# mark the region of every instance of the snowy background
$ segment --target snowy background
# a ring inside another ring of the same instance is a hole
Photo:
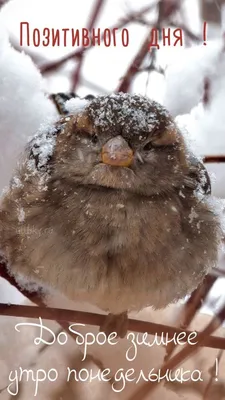
[[[105,94],[116,90],[121,82],[150,29],[155,23],[158,14],[157,1],[149,0],[105,0],[94,27],[102,29],[117,26],[126,18],[136,15],[132,22],[126,26],[129,31],[129,47],[123,47],[119,38],[115,47],[96,46],[86,51],[82,61],[82,68],[75,89],[72,83],[79,59],[71,58],[60,67],[56,68],[58,60],[77,50],[69,46],[51,47],[20,47],[20,22],[28,21],[31,29],[37,28],[41,30],[46,27],[55,29],[68,28],[80,29],[86,26],[96,1],[63,0],[63,2],[54,0],[10,0],[0,9],[0,177],[0,191],[4,190],[8,183],[17,159],[27,140],[45,123],[53,121],[56,117],[56,109],[45,94],[74,89],[81,96],[88,94]],[[169,0],[164,2],[177,7],[174,13],[166,15],[161,22],[161,28],[185,26],[185,46],[161,46],[152,53],[146,54],[138,72],[133,78],[129,88],[130,92],[146,95],[164,104],[175,118],[198,155],[202,157],[212,155],[216,156],[225,155],[225,114],[224,110],[225,98],[225,44],[223,34],[223,1],[211,1],[221,18],[207,21],[207,44],[203,45],[203,23],[204,19],[200,0]],[[225,199],[225,163],[212,163],[206,165],[212,177],[213,193],[219,199]],[[23,298],[15,289],[0,280],[0,302],[20,302]],[[221,278],[216,283],[212,293],[211,304],[218,307],[225,299],[224,287],[225,278]],[[45,72],[46,65],[57,62],[50,72]],[[219,268],[225,268],[224,256],[222,252]],[[149,6],[151,10],[140,16],[139,11]],[[211,312],[208,307],[205,312]]]

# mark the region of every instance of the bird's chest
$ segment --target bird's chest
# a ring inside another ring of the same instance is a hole
[[[145,220],[138,215],[137,210],[129,204],[121,202],[115,202],[117,203],[110,202],[109,204],[105,204],[98,207],[94,205],[89,204],[81,210],[80,218],[85,221],[84,226],[89,226],[89,232],[86,233],[86,238],[90,244],[94,245],[95,252],[102,251],[111,251],[115,252],[137,245],[140,239],[140,237],[145,225]]]
[[[104,199],[100,197],[98,201],[90,199],[75,204],[76,214],[70,210],[61,218],[63,230],[66,222],[66,230],[60,232],[60,238],[65,241],[63,250],[56,248],[58,262],[67,268],[66,291],[68,297],[73,298],[76,292],[76,298],[95,304],[104,309],[116,313],[133,308],[138,309],[149,303],[149,293],[156,290],[158,275],[152,272],[164,267],[164,257],[168,252],[169,240],[173,243],[173,236],[179,231],[179,212],[173,204],[161,203],[147,200],[133,201],[115,198]],[[134,292],[139,294],[139,298],[133,307]],[[158,298],[151,304],[159,304]],[[157,296],[161,296],[161,292],[157,291]]]
[[[111,201],[98,203],[90,201],[84,204],[80,209],[78,221],[76,221],[76,238],[82,242],[82,245],[86,247],[86,252],[95,256],[101,256],[105,254],[116,255],[131,254],[149,253],[161,242],[166,241],[166,237],[170,234],[171,229],[173,226],[173,232],[176,232],[176,227],[179,220],[179,214],[177,208],[165,203],[160,207],[152,201],[141,201],[135,202],[112,199]]]

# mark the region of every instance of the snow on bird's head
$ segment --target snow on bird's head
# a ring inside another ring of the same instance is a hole
[[[87,106],[89,102],[87,99],[82,99],[78,97],[74,98],[73,98],[67,101],[66,100],[65,106],[66,110],[71,114],[77,114],[83,111],[84,111]]]
[[[150,130],[159,129],[163,126],[167,126],[173,122],[167,110],[160,104],[153,100],[138,94],[118,93],[114,93],[106,96],[99,96],[90,101],[86,109],[89,116],[94,125],[103,130],[110,130],[111,133],[118,132],[118,129],[122,129],[124,134],[129,135],[131,131],[134,134],[139,134],[141,132],[148,134]]]

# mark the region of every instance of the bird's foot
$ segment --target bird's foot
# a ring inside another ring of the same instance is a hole
[[[106,316],[104,321],[102,325],[100,327],[100,331],[105,333],[108,337],[112,332],[116,332],[118,337],[123,338],[126,336],[128,328],[128,317],[127,312],[124,312],[120,314],[111,314],[111,313]]]

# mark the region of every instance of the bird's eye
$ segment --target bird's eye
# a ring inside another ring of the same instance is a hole
[[[97,144],[98,142],[98,138],[97,134],[93,134],[91,137],[91,140],[93,144]]]
[[[153,147],[151,142],[148,142],[148,144],[147,142],[143,148],[144,151],[150,151]]]

